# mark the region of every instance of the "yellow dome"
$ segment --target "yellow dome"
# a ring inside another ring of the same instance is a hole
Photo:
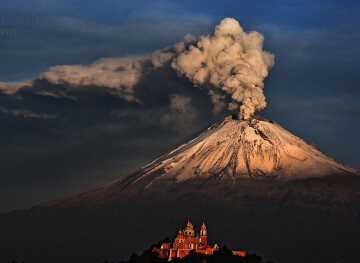
[[[203,223],[201,227],[201,230],[206,230],[206,226],[204,222]]]
[[[186,226],[187,230],[189,228],[193,229],[193,227],[192,223],[188,220],[187,227]]]

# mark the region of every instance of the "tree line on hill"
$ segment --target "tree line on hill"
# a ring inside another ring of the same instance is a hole
[[[274,263],[271,261],[263,262],[262,257],[255,254],[248,254],[244,257],[236,255],[233,255],[232,251],[225,246],[223,246],[218,251],[214,251],[213,255],[208,255],[200,253],[195,253],[195,250],[190,251],[189,255],[181,259],[179,258],[173,258],[171,262],[174,263]],[[157,252],[151,252],[155,248],[160,248],[164,242],[169,242],[168,238],[160,241],[156,244],[152,245],[149,249],[145,250],[140,256],[134,252],[128,261],[122,261],[118,263],[167,263],[169,259],[159,258]],[[13,260],[7,263],[19,263]],[[113,262],[105,261],[102,263],[115,263]]]

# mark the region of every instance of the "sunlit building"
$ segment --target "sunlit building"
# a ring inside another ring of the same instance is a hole
[[[190,251],[195,250],[195,253],[201,253],[209,255],[212,255],[214,251],[218,250],[219,246],[216,244],[213,246],[207,244],[207,231],[205,223],[202,224],[200,231],[200,235],[195,233],[192,223],[189,220],[184,230],[180,229],[177,235],[172,243],[163,243],[160,248],[154,248],[153,251],[157,252],[160,258],[168,258],[169,261],[176,257],[182,258],[189,255]],[[246,252],[240,251],[232,251],[234,255],[245,256]]]

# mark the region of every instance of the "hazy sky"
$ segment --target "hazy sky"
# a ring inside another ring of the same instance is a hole
[[[257,114],[274,121],[305,141],[314,143],[324,152],[338,161],[360,169],[360,91],[359,87],[360,35],[360,5],[358,1],[234,1],[109,1],[82,0],[53,1],[3,0],[0,4],[0,50],[1,54],[0,73],[0,119],[1,123],[0,160],[0,213],[25,208],[59,197],[109,183],[130,173],[191,138],[200,131],[230,114],[226,109],[216,114],[207,90],[194,87],[188,79],[178,76],[170,66],[166,53],[187,34],[198,36],[213,33],[216,25],[227,16],[236,19],[245,31],[258,31],[265,37],[263,49],[275,54],[275,64],[265,81],[264,92],[268,106]],[[121,87],[117,87],[113,79],[121,76]]]

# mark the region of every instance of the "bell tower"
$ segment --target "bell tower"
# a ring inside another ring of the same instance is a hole
[[[200,236],[201,244],[205,245],[206,247],[207,243],[207,232],[205,223],[203,221],[202,227],[201,225]]]
[[[188,221],[187,225],[184,231],[184,235],[187,236],[195,236],[195,231],[194,231],[192,223],[189,221]]]
[[[207,236],[206,224],[205,226],[204,221],[201,227],[200,234],[200,236]]]

